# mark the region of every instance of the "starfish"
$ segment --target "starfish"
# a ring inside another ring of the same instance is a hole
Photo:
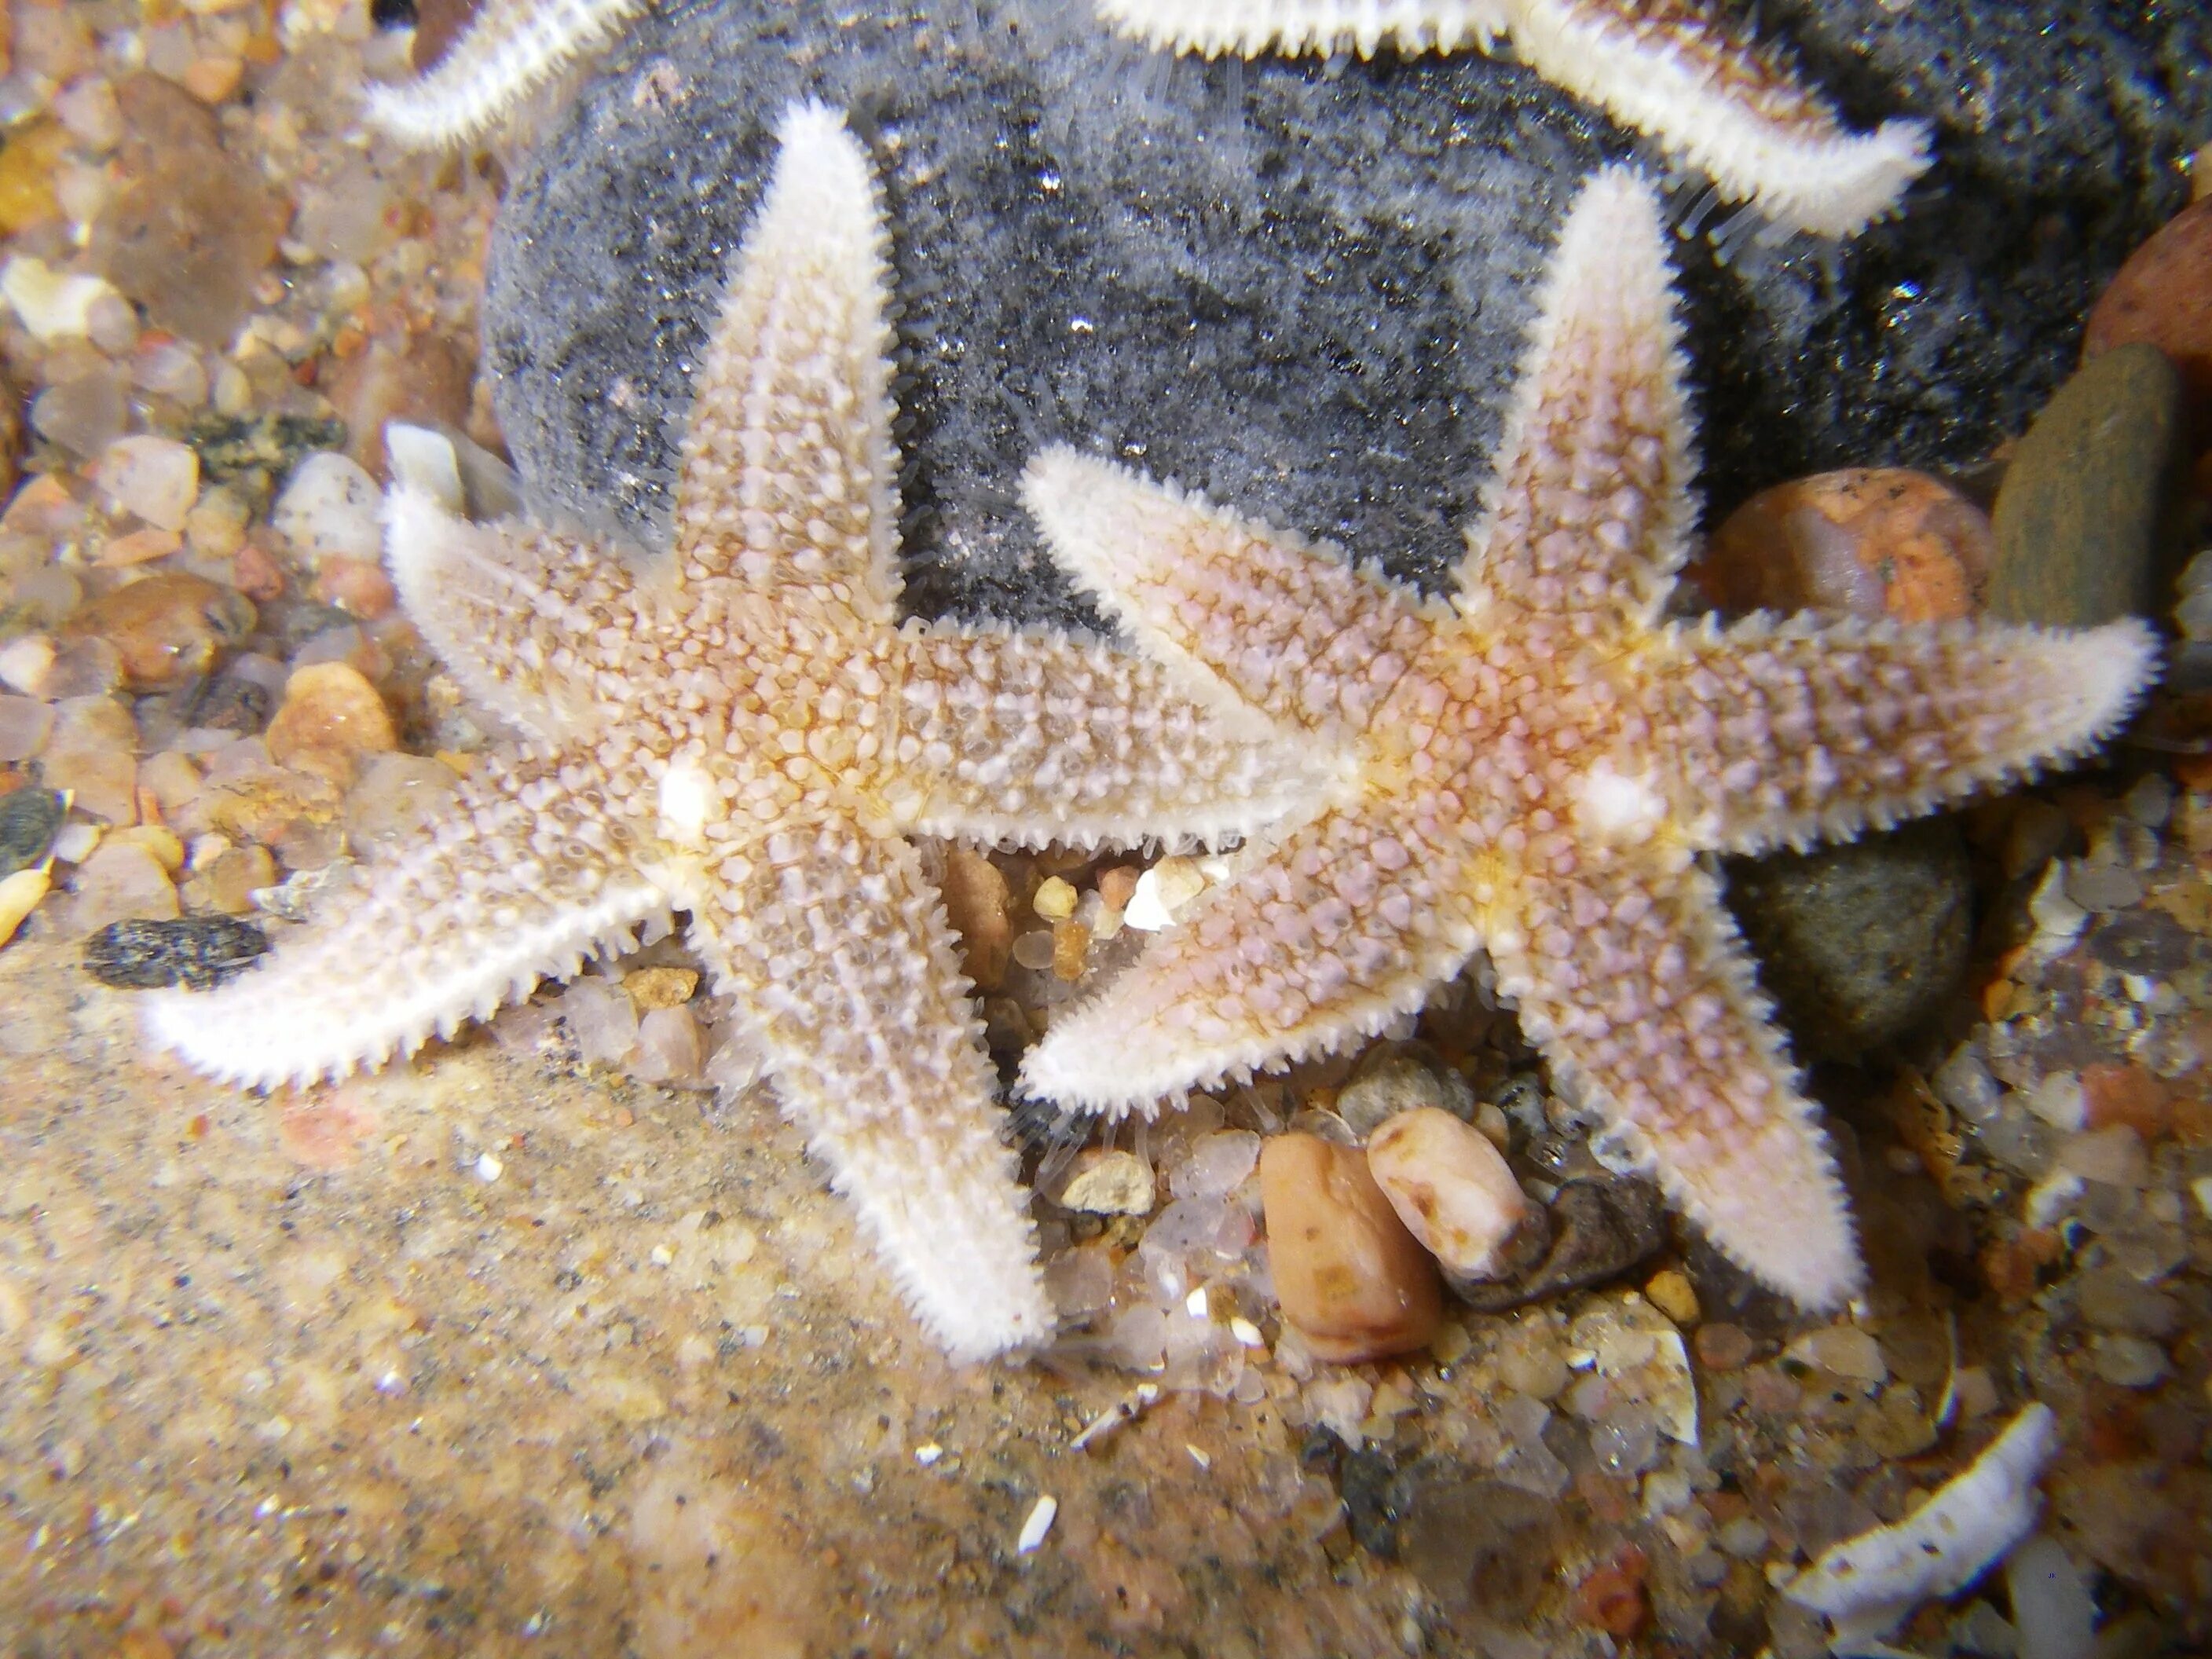
[[[1099,13],[1121,31],[1154,46],[1214,56],[1339,50],[1347,45],[1368,58],[1387,40],[1402,52],[1453,51],[1470,43],[1487,53],[1509,35],[1516,55],[1540,76],[1591,102],[1711,177],[1723,200],[1750,202],[1772,221],[1828,236],[1850,236],[1893,210],[1905,188],[1929,165],[1929,131],[1923,123],[1892,119],[1870,134],[1850,131],[1829,101],[1805,85],[1783,56],[1720,19],[1709,0],[1096,0]]]
[[[432,68],[406,82],[372,87],[367,95],[367,115],[372,123],[412,148],[434,148],[471,141],[491,129],[532,91],[549,82],[573,59],[599,45],[642,8],[646,0],[483,0],[465,30]]]
[[[153,1000],[150,1033],[200,1069],[246,1085],[301,1083],[379,1063],[575,970],[586,951],[624,949],[634,927],[676,908],[690,912],[689,939],[763,1050],[781,1101],[866,1224],[920,1318],[957,1359],[975,1359],[1048,1338],[1053,1321],[952,934],[907,835],[1072,842],[1247,835],[1314,787],[1267,724],[1237,710],[1219,717],[1176,693],[1160,669],[1099,642],[1048,631],[897,622],[896,501],[881,228],[864,153],[835,114],[809,104],[786,114],[775,177],[740,255],[700,378],[682,455],[671,551],[641,563],[614,547],[516,520],[475,526],[404,480],[387,499],[388,557],[409,612],[466,690],[530,733],[531,742],[485,757],[441,820],[380,870],[354,902],[222,990]]]
[[[2153,635],[2135,620],[2077,634],[1984,623],[1921,626],[1760,615],[1726,628],[1663,619],[1694,517],[1692,453],[1658,200],[1649,185],[1616,168],[1589,181],[1563,228],[1492,479],[1449,599],[1425,599],[1341,557],[1100,461],[1056,450],[1032,463],[1025,493],[1057,556],[1138,641],[1206,697],[1238,696],[1342,768],[1319,816],[1237,854],[1231,872],[1103,992],[1058,1018],[1022,1066],[1025,1090],[1092,1112],[1152,1111],[1161,1096],[1336,1049],[1414,1010],[1480,948],[1563,1093],[1596,1109],[1681,1209],[1733,1260],[1807,1307],[1831,1307],[1856,1291],[1863,1274],[1838,1179],[1704,854],[1750,854],[1881,827],[2089,749],[2120,724],[2154,672]]]

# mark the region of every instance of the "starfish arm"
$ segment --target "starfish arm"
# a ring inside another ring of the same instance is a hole
[[[714,890],[695,903],[691,937],[721,992],[732,996],[761,1038],[783,1107],[831,1172],[833,1188],[851,1201],[917,1316],[956,1361],[972,1361],[1049,1340],[1055,1321],[1035,1261],[1036,1242],[1012,1152],[1000,1140],[993,1084],[951,930],[911,849],[901,838],[869,836],[844,821],[774,831],[748,854],[726,860]]]
[[[642,7],[645,0],[485,0],[466,30],[433,68],[407,82],[370,88],[366,112],[371,122],[410,147],[434,148],[473,140],[499,122],[526,95],[556,75],[569,61],[599,44]]]
[[[2111,736],[2133,711],[2156,673],[2157,642],[2147,626],[2133,620],[2075,633],[1997,623],[1898,624],[1752,617],[1725,630],[1685,631],[1655,647],[1677,659],[1651,678],[1642,702],[1653,714],[1654,748],[1671,761],[1677,821],[1694,826],[1697,844],[1730,854],[1848,836],[1907,818],[2083,755]]]
[[[1485,932],[1502,995],[1516,1003],[1524,1035],[1544,1053],[1563,1091],[1601,1112],[1635,1152],[1650,1159],[1669,1200],[1735,1261],[1807,1308],[1831,1309],[1857,1291],[1863,1277],[1844,1193],[1811,1105],[1803,1097],[1716,882],[1680,851],[1638,848],[1498,889]]]
[[[816,103],[792,105],[781,119],[780,152],[763,206],[744,240],[701,373],[682,453],[674,514],[676,568],[687,582],[731,577],[785,604],[887,627],[896,620],[897,454],[890,435],[890,361],[894,341],[885,319],[886,266],[883,224],[865,153],[837,114]]]
[[[1115,1116],[1152,1109],[1162,1096],[1249,1076],[1255,1068],[1331,1051],[1421,1006],[1431,987],[1455,974],[1479,943],[1473,925],[1437,872],[1452,868],[1449,860],[1425,856],[1368,811],[1332,810],[1274,847],[1248,848],[1231,880],[1206,895],[1103,992],[1054,1019],[1046,1039],[1025,1056],[1020,1073],[1026,1094]]]
[[[1193,702],[1160,666],[1099,641],[1044,630],[910,624],[899,635],[903,659],[891,789],[896,821],[910,832],[994,842],[1132,845],[1151,838],[1216,842],[1254,835],[1275,821],[1315,810],[1326,780],[1315,757],[1246,708],[1218,712]]]
[[[582,736],[603,724],[593,668],[583,653],[610,618],[626,610],[632,584],[620,551],[607,544],[567,539],[520,519],[477,526],[448,512],[426,489],[404,483],[388,489],[384,510],[386,562],[410,619],[468,694],[542,741],[556,742]]]
[[[1682,386],[1684,369],[1658,201],[1650,184],[1615,167],[1591,177],[1568,216],[1551,264],[1481,515],[1460,571],[1461,605],[1479,620],[1494,601],[1538,615],[1588,617],[1633,627],[1656,618],[1685,556],[1695,509],[1688,485],[1696,468]]]
[[[1204,701],[1222,709],[1255,708],[1294,731],[1334,736],[1363,728],[1434,633],[1437,619],[1373,571],[1354,568],[1334,548],[1318,548],[1117,466],[1058,447],[1040,453],[1024,475],[1024,496],[1057,560],[1130,633],[1145,653],[1161,661]]]
[[[539,750],[486,762],[460,788],[453,808],[418,842],[369,873],[366,887],[272,952],[264,963],[216,991],[156,993],[147,1000],[150,1036],[199,1069],[242,1085],[304,1083],[380,1063],[526,995],[540,978],[572,975],[586,954],[626,948],[633,926],[667,907],[666,895],[629,867],[622,832],[583,793],[562,785],[563,769],[591,763],[573,751]]]
[[[1348,46],[1364,58],[1372,57],[1386,40],[1402,52],[1449,52],[1471,44],[1487,52],[1509,27],[1519,0],[1097,0],[1097,13],[1118,31],[1154,46],[1213,58],[1226,53],[1250,58],[1269,50],[1288,54],[1335,51]]]
[[[1516,53],[1540,75],[1656,140],[1663,150],[1711,176],[1724,200],[1749,202],[1775,222],[1826,236],[1850,236],[1894,210],[1904,191],[1930,164],[1929,130],[1918,121],[1892,120],[1870,134],[1849,131],[1827,100],[1805,86],[1781,56],[1723,21],[1706,0],[1515,0],[1512,33]]]

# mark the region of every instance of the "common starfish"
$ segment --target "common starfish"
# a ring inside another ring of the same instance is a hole
[[[1155,46],[1212,56],[1354,49],[1365,58],[1386,41],[1405,52],[1449,52],[1471,44],[1488,53],[1508,35],[1516,55],[1542,77],[1600,107],[1711,177],[1723,199],[1750,202],[1773,221],[1829,236],[1850,236],[1893,210],[1904,189],[1929,165],[1929,131],[1923,123],[1892,119],[1870,134],[1851,132],[1826,100],[1806,86],[1780,54],[1722,20],[1709,0],[1095,0],[1100,14],[1124,32]]]
[[[497,124],[524,98],[560,72],[574,58],[600,44],[643,7],[646,0],[483,0],[465,29],[434,65],[408,81],[371,87],[365,106],[370,121],[410,147],[432,148],[473,140]]]
[[[1596,1109],[1682,1210],[1732,1259],[1808,1308],[1835,1305],[1863,1276],[1840,1186],[1704,853],[1744,854],[1880,827],[2087,749],[2118,726],[2154,673],[2153,636],[2136,621],[2075,634],[1987,623],[1919,626],[1758,616],[1727,628],[1662,619],[1693,520],[1692,453],[1658,201],[1650,185],[1616,168],[1595,176],[1564,225],[1492,480],[1449,599],[1427,599],[1290,536],[1065,449],[1033,462],[1025,493],[1057,556],[1136,639],[1206,698],[1237,697],[1343,763],[1343,781],[1317,817],[1237,855],[1234,871],[1103,993],[1055,1021],[1022,1067],[1027,1091],[1097,1113],[1152,1111],[1161,1096],[1334,1049],[1412,1010],[1480,948],[1564,1092]]]
[[[672,553],[650,562],[519,520],[476,527],[404,482],[387,501],[388,556],[410,613],[465,687],[534,739],[484,758],[441,822],[375,874],[359,900],[222,990],[154,1000],[151,1032],[203,1070],[255,1086],[345,1074],[483,1017],[673,908],[690,913],[689,939],[763,1048],[781,1100],[866,1224],[920,1317],[955,1358],[971,1360],[1049,1337],[1053,1322],[953,937],[906,835],[1070,842],[1242,835],[1294,806],[1312,780],[1261,720],[1204,711],[1155,667],[1097,642],[1040,630],[897,623],[896,503],[881,229],[865,156],[838,117],[811,104],[787,113],[775,176],[741,253],[697,386],[678,486]]]

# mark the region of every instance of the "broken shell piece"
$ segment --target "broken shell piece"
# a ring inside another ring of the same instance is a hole
[[[2040,1507],[2034,1486],[2058,1449],[2056,1419],[2050,1407],[2031,1403],[1980,1456],[1909,1516],[1893,1525],[1877,1528],[1833,1546],[1784,1589],[1790,1599],[1832,1620],[1835,1628],[1831,1650],[1841,1653],[1888,1634],[1921,1602],[1953,1595],[2005,1555],[2034,1528]]]
[[[1434,1107],[1420,1107],[1399,1113],[1375,1128],[1366,1148],[1370,1171],[1407,1230],[1452,1275],[1475,1279],[1497,1277],[1510,1269],[1508,1245],[1528,1220],[1531,1206],[1503,1157],[1486,1137],[1450,1112]]]
[[[1058,1200],[1066,1209],[1090,1213],[1149,1215],[1156,1200],[1155,1174],[1145,1160],[1127,1151],[1088,1151],[1078,1156]]]

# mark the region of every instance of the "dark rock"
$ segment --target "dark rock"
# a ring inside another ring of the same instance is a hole
[[[269,946],[264,933],[255,924],[225,916],[204,916],[167,920],[125,920],[104,927],[85,941],[86,970],[103,983],[118,988],[151,989],[181,984],[192,989],[206,989],[222,982],[252,964]]]
[[[1657,1253],[1666,1241],[1663,1202],[1656,1188],[1639,1180],[1581,1180],[1561,1185],[1548,1208],[1553,1241],[1540,1261],[1516,1276],[1493,1281],[1455,1281],[1451,1288],[1463,1302],[1480,1311],[1495,1312],[1607,1280]]]
[[[1463,1120],[1473,1120],[1478,1105],[1472,1085],[1427,1044],[1414,1041],[1377,1045],[1362,1061],[1357,1072],[1338,1093],[1335,1109],[1357,1134],[1364,1138],[1382,1123],[1401,1113],[1427,1107],[1445,1110]]]
[[[1759,983],[1775,1001],[1802,1060],[1853,1059],[1909,1031],[1957,987],[1966,964],[1972,933],[1971,872],[1962,838],[1953,819],[1938,817],[1812,852],[1729,861],[1728,902],[1759,962]]]
[[[777,112],[805,93],[848,109],[884,174],[896,279],[909,602],[917,611],[1077,616],[1014,496],[1028,457],[1054,440],[1115,456],[1382,559],[1395,574],[1436,585],[1461,552],[1531,308],[1531,283],[1582,175],[1638,145],[1601,117],[1511,64],[1473,52],[1372,62],[1170,60],[1111,38],[1084,6],[1025,0],[874,11],[680,0],[643,15],[509,191],[494,240],[484,316],[485,360],[503,430],[542,504],[618,518],[648,539],[664,517],[692,367],[770,158]],[[1775,0],[1765,17],[1863,125],[1898,112],[1936,121],[1938,163],[1905,213],[1844,246],[1729,238],[1735,266],[1718,269],[1711,241],[1680,243],[1710,492],[1723,507],[1777,480],[1838,465],[1965,463],[2018,429],[2073,365],[2080,317],[2113,270],[2185,193],[2177,166],[2212,114],[2212,78],[2192,73],[2201,40],[2178,9],[2119,22],[2088,0],[2015,9]],[[2160,88],[2121,106],[2111,87]]]
[[[243,736],[254,734],[266,727],[271,711],[271,693],[266,685],[232,675],[223,675],[209,682],[190,708],[188,725],[198,727],[229,731]]]
[[[2084,627],[2163,610],[2181,556],[2189,460],[2185,388],[2179,373],[2154,346],[2138,343],[2118,346],[2085,364],[2039,414],[2015,449],[1993,510],[1996,555],[1985,599],[1988,615],[2005,620]]]
[[[1561,1517],[1555,1504],[1498,1480],[1469,1476],[1462,1468],[1439,1461],[1414,1467],[1395,1536],[1398,1558],[1452,1618],[1478,1613],[1502,1622],[1522,1620],[1532,1613],[1549,1587],[1563,1540]]]
[[[1398,1480],[1399,1472],[1392,1460],[1371,1448],[1346,1451],[1339,1463],[1337,1475],[1340,1493],[1345,1504],[1347,1528],[1357,1544],[1379,1558],[1391,1559],[1397,1556],[1397,1530],[1407,1494]]]
[[[33,785],[18,787],[0,797],[0,879],[35,866],[46,858],[68,811],[61,793]]]
[[[264,495],[309,453],[345,447],[348,433],[343,420],[273,413],[252,419],[212,415],[197,419],[185,437],[198,454],[204,476],[211,482],[225,482],[253,475],[248,481]]]

